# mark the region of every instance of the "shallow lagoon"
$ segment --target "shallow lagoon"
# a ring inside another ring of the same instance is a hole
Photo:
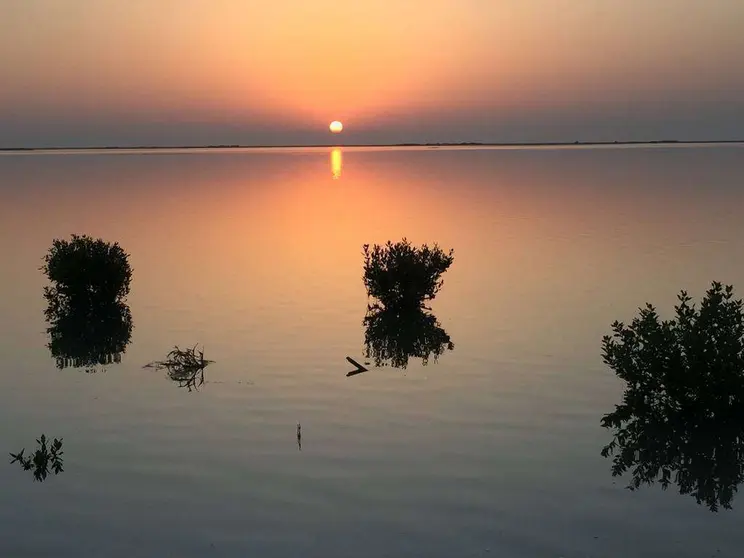
[[[0,470],[0,556],[503,556],[507,557],[738,556],[744,541],[740,528],[744,503],[735,496],[732,509],[713,513],[687,495],[653,486],[630,493],[599,453],[611,436],[598,423],[618,402],[624,386],[601,361],[600,341],[614,319],[629,321],[647,300],[669,316],[680,288],[699,299],[713,279],[733,284],[744,295],[744,146],[732,145],[530,149],[306,149],[0,154],[0,241],[5,260],[0,270],[1,446],[8,452],[31,446],[40,433],[64,438],[65,472],[40,483],[10,463]],[[130,254],[134,273],[128,302],[135,328],[122,360],[92,374],[79,367],[58,369],[48,350],[40,265],[53,239],[82,232],[120,243]],[[350,377],[347,356],[364,362],[364,318],[368,300],[362,282],[362,245],[404,238],[455,249],[455,260],[431,309],[455,346],[427,365],[411,358],[405,370],[386,366]],[[144,364],[163,357],[172,347],[199,343],[212,361],[202,386],[190,392]],[[302,450],[296,440],[296,423],[302,423]]]

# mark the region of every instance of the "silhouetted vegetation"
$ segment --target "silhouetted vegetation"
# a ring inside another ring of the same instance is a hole
[[[97,303],[109,303],[123,300],[129,293],[132,271],[128,261],[129,257],[117,243],[109,243],[101,239],[96,240],[86,235],[72,235],[71,241],[55,239],[50,250],[45,257],[42,269],[54,286],[45,288],[45,298],[54,300],[63,305],[72,302],[78,304],[85,300]]]
[[[454,350],[454,345],[449,336],[440,326],[434,315],[418,307],[401,311],[394,309],[387,309],[376,305],[369,307],[363,322],[365,329],[365,358],[371,359],[376,366],[390,365],[399,368],[406,368],[410,358],[421,358],[423,365],[427,365],[431,357],[435,361],[447,350]]]
[[[128,256],[117,243],[113,244],[86,236],[73,235],[71,241],[55,239],[41,269],[53,284],[44,288],[44,297],[47,302],[45,313],[49,326],[47,331],[50,336],[49,348],[58,368],[73,367],[84,367],[91,372],[100,366],[121,362],[121,355],[130,341],[133,327],[131,313],[124,301],[129,291],[132,273],[128,260]]]
[[[187,387],[189,392],[193,389],[198,389],[204,382],[204,368],[214,361],[206,360],[205,361],[203,351],[197,351],[195,347],[182,350],[176,346],[173,350],[169,352],[165,360],[152,362],[146,365],[145,368],[154,368],[158,370],[165,369],[168,376],[174,382],[178,383],[179,387]]]
[[[405,239],[394,244],[389,240],[385,246],[376,245],[372,246],[364,245],[364,271],[363,280],[369,296],[374,297],[387,309],[422,308],[424,301],[434,299],[443,284],[441,276],[455,260],[451,249],[447,254],[435,244],[431,249],[427,244],[419,248],[413,246]]]
[[[26,471],[33,470],[34,481],[44,481],[50,473],[57,474],[63,472],[62,447],[62,439],[55,438],[49,446],[47,444],[47,438],[43,433],[37,441],[38,447],[31,456],[24,456],[25,448],[16,454],[10,453],[11,459],[10,464],[17,463]]]
[[[680,292],[675,319],[661,320],[654,307],[649,303],[629,325],[618,322],[612,323],[613,335],[603,337],[603,359],[627,385],[621,404],[602,418],[601,425],[614,431],[613,440],[601,450],[604,457],[613,456],[612,474],[617,477],[631,470],[632,478],[628,487],[632,490],[659,482],[664,490],[674,481],[682,494],[688,494],[714,512],[721,507],[729,510],[738,485],[744,480],[744,314],[741,300],[734,299],[733,288],[714,282],[697,308],[685,291]]]

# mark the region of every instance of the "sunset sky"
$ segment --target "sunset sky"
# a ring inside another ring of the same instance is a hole
[[[472,141],[514,142],[673,139],[744,139],[744,0],[285,0],[0,0],[0,147],[47,146],[244,144],[373,143]],[[330,137],[327,124],[336,118],[345,124],[343,135]]]

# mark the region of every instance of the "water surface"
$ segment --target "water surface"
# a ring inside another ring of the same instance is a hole
[[[741,555],[744,500],[734,498],[733,509],[712,513],[692,498],[654,486],[630,493],[598,452],[611,436],[598,422],[619,401],[624,387],[601,361],[600,341],[614,319],[629,321],[647,300],[669,316],[681,288],[699,299],[713,279],[744,289],[744,147],[732,145],[556,149],[326,149],[0,154],[0,248],[2,252],[0,312],[0,452],[29,448],[41,433],[64,438],[65,472],[39,483],[18,467],[0,464],[0,555],[21,557],[312,556],[695,557]],[[119,242],[130,254],[134,274],[128,303],[135,329],[122,360],[92,374],[74,366],[58,370],[47,346],[41,261],[54,238],[67,238],[75,232]],[[427,366],[412,358],[405,370],[383,366],[349,378],[347,356],[363,362],[366,295],[362,281],[362,245],[404,238],[455,249],[455,260],[431,309],[455,346]],[[163,357],[172,347],[200,343],[211,360],[203,386],[189,393],[144,364]],[[302,423],[302,451],[296,441],[296,423]]]

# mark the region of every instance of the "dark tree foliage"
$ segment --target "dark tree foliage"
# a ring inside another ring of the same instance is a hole
[[[435,362],[446,350],[454,350],[454,345],[449,336],[440,326],[434,315],[419,308],[415,308],[402,311],[375,306],[369,307],[363,323],[365,327],[365,357],[373,360],[375,366],[385,365],[389,362],[393,367],[406,368],[410,357],[420,358],[425,366],[432,356]]]
[[[43,433],[37,441],[38,447],[31,456],[24,456],[25,448],[16,454],[10,453],[11,459],[10,464],[17,463],[26,471],[33,470],[34,481],[44,481],[50,473],[58,474],[63,472],[62,445],[62,439],[55,438],[49,446],[47,444],[47,438]]]
[[[47,331],[50,337],[48,347],[59,368],[70,366],[82,367],[94,372],[96,366],[120,362],[121,356],[130,341],[133,327],[131,313],[124,301],[129,292],[132,272],[129,262],[129,257],[117,243],[109,243],[101,239],[95,240],[88,236],[72,235],[71,240],[54,240],[41,268],[52,284],[44,288],[44,297],[47,303],[45,315],[49,325]]]
[[[627,384],[622,403],[602,418],[601,425],[614,431],[613,440],[601,450],[604,457],[613,456],[612,475],[618,476],[630,471],[632,478],[628,487],[633,490],[657,482],[665,489],[674,481],[682,494],[689,494],[712,511],[722,508],[729,509],[738,486],[744,479],[744,315],[742,301],[734,298],[733,287],[714,282],[697,308],[685,291],[680,292],[675,319],[661,320],[652,304],[646,305],[628,326],[619,322],[612,323],[613,335],[604,337],[602,342],[604,362]]]
[[[111,243],[85,235],[72,235],[71,240],[55,239],[49,251],[45,256],[42,270],[54,285],[45,289],[45,299],[54,299],[57,304],[79,303],[83,301],[104,302],[122,301],[129,293],[132,270],[129,263],[129,255],[116,243]]]
[[[431,248],[425,244],[419,248],[413,246],[405,239],[394,244],[389,240],[385,246],[376,245],[372,246],[364,245],[364,271],[363,280],[369,296],[374,297],[387,308],[410,308],[423,306],[424,301],[434,299],[443,284],[441,276],[450,266],[454,259],[452,249],[447,254],[435,244]]]

